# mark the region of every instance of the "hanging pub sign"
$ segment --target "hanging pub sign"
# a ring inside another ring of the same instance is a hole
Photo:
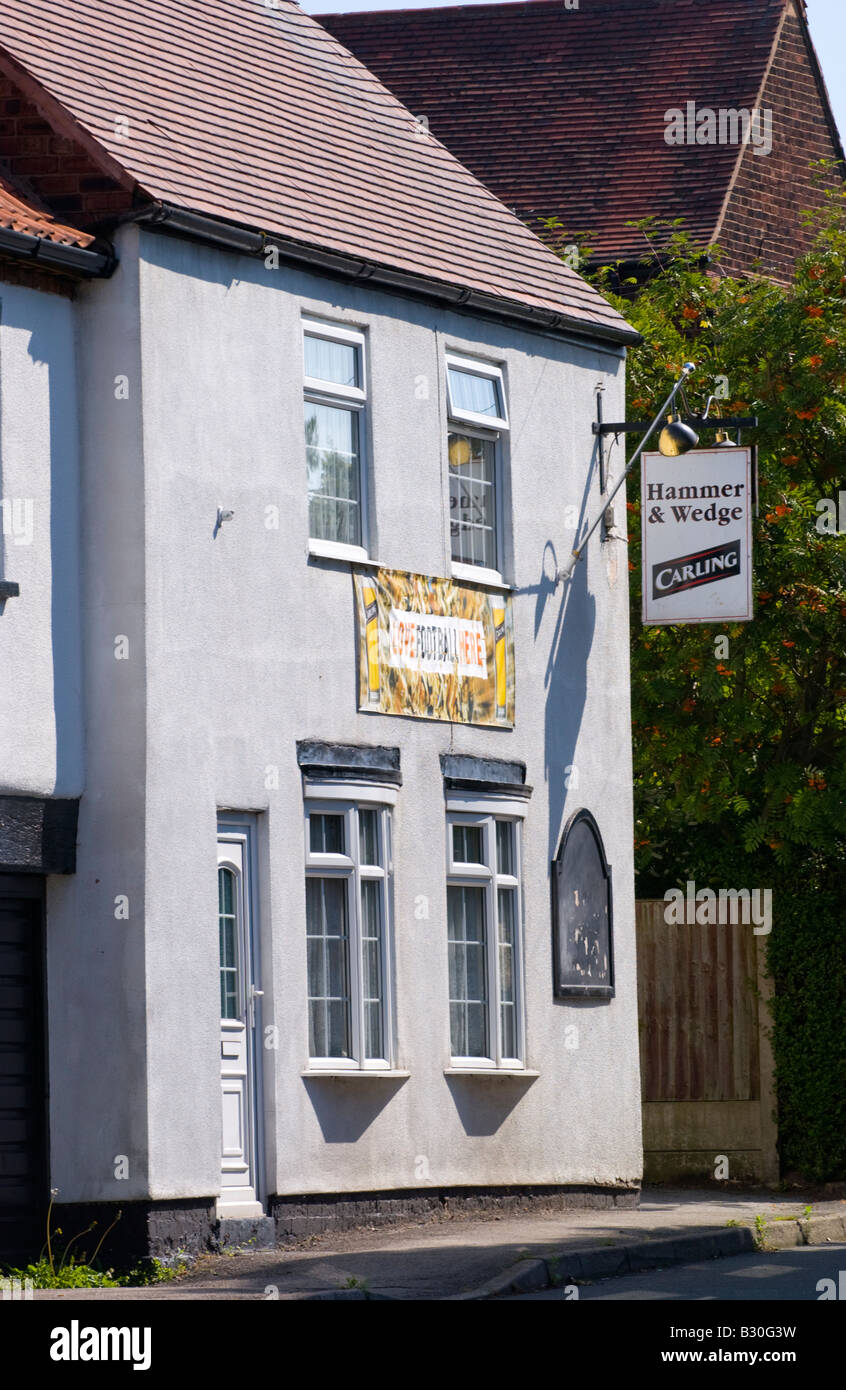
[[[358,569],[353,570],[359,634],[359,707],[362,711],[513,728],[515,692],[513,624],[510,597],[450,580],[384,569]]]
[[[641,486],[643,623],[647,626],[744,621],[752,620],[752,474],[750,449],[723,446],[669,457],[656,453],[643,453]]]

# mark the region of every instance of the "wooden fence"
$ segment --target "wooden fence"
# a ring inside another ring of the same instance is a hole
[[[642,1086],[645,1179],[666,1181],[689,1176],[741,1178],[775,1181],[778,1176],[772,1058],[768,1035],[771,1024],[766,1004],[771,984],[765,973],[766,937],[754,935],[752,924],[669,925],[664,920],[665,904],[662,900],[641,900],[636,911],[639,1027]]]

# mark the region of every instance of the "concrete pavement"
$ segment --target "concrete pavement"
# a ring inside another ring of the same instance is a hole
[[[436,1218],[400,1226],[314,1237],[306,1244],[290,1248],[204,1257],[176,1281],[140,1289],[37,1291],[37,1299],[201,1300],[322,1299],[480,1299],[577,1280],[629,1274],[637,1270],[752,1252],[758,1248],[781,1249],[808,1244],[838,1243],[846,1240],[846,1199],[812,1203],[810,1221],[805,1213],[810,1198],[764,1191],[702,1190],[644,1189],[639,1208],[540,1212],[510,1216]]]

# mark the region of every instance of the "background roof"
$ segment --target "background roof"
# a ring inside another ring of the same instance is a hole
[[[560,216],[569,235],[586,232],[598,255],[641,256],[647,247],[641,235],[624,224],[650,216],[685,217],[685,229],[706,242],[713,236],[738,156],[737,145],[668,147],[664,139],[665,113],[692,100],[701,108],[755,107],[787,0],[583,0],[578,9],[568,9],[563,0],[530,0],[526,2],[319,16],[322,22],[360,57],[471,169],[534,228],[541,217]]]

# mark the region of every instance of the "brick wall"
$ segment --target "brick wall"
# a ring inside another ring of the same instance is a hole
[[[67,276],[40,268],[36,268],[11,258],[0,258],[0,284],[9,284],[61,295],[65,297],[72,297],[79,279],[75,276]]]
[[[739,172],[717,240],[724,252],[721,264],[728,273],[736,274],[751,270],[756,259],[761,258],[761,272],[779,281],[790,280],[795,259],[807,248],[810,239],[800,226],[800,210],[820,206],[824,198],[813,182],[809,162],[821,158],[837,159],[837,152],[820,97],[800,21],[791,12],[785,24],[761,104],[762,108],[773,110],[773,148],[769,155],[755,155],[752,143],[745,149]]]
[[[640,1188],[631,1186],[609,1187],[589,1186],[531,1187],[496,1188],[411,1189],[380,1192],[271,1197],[268,1208],[275,1220],[277,1244],[284,1245],[306,1240],[313,1235],[365,1228],[371,1229],[411,1221],[452,1219],[460,1215],[469,1217],[488,1214],[510,1215],[540,1211],[563,1211],[613,1208],[634,1209],[639,1205]]]
[[[132,193],[103,172],[87,153],[72,140],[57,134],[39,110],[8,77],[0,73],[0,161],[26,191],[42,201],[58,219],[71,226],[88,229],[102,219],[130,209],[133,202]]]

